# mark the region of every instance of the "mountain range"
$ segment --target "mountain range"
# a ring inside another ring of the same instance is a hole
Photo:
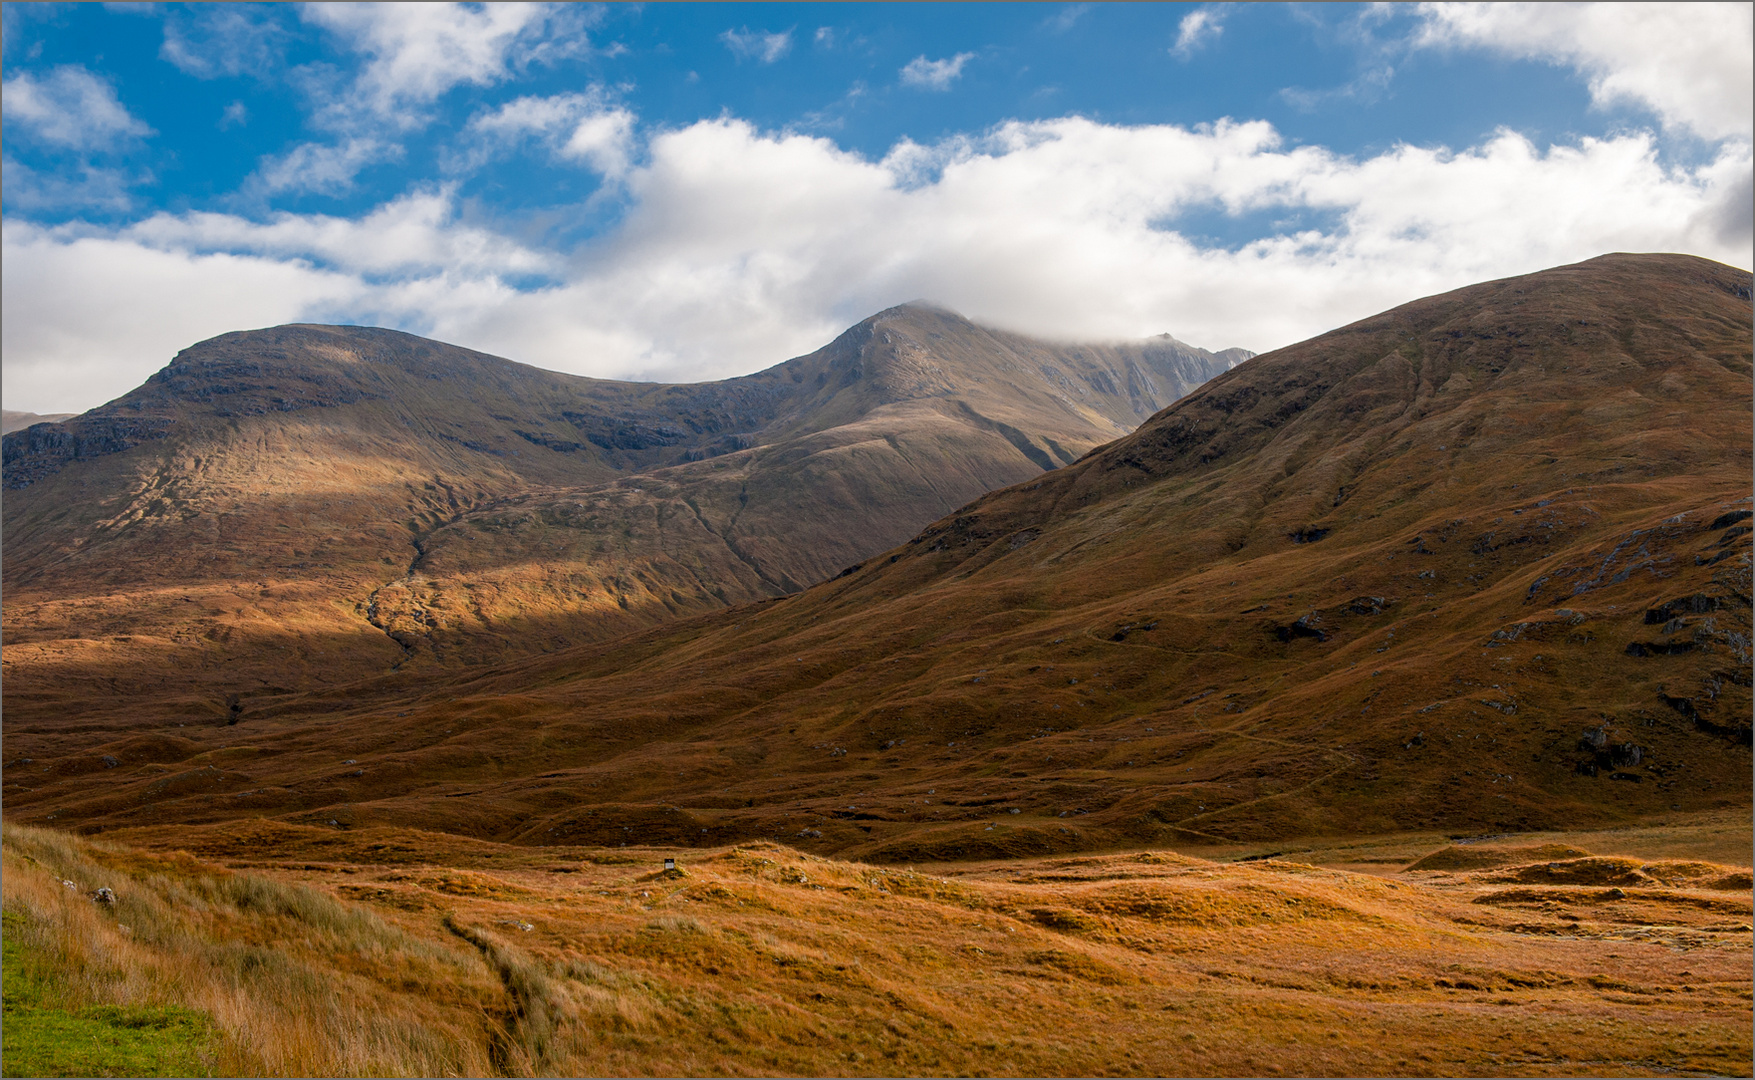
[[[987,858],[1124,846],[1432,829],[1508,832],[1750,804],[1750,274],[1686,255],[1615,255],[1431,297],[1238,364],[1166,341],[1103,348],[1022,342],[921,306],[877,315],[812,356],[708,389],[577,383],[389,332],[296,327],[214,339],[102,411],[6,437],[7,796],[14,819],[139,836],[263,817],[339,830],[403,826],[519,843],[719,845],[753,837],[875,861]]]
[[[607,638],[674,618],[795,592],[893,544],[981,493],[1069,463],[1250,354],[1199,351],[1167,337],[1127,344],[1057,345],[980,327],[950,312],[916,303],[864,320],[819,351],[746,377],[696,385],[634,384],[561,375],[389,330],[301,325],[225,335],[189,348],[135,391],[77,418],[15,432],[4,439],[8,675],[21,683],[78,687],[104,680],[150,689],[159,707],[223,703],[425,665],[475,665]]]

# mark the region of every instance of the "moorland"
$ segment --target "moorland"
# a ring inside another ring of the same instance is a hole
[[[1203,353],[1170,340],[1098,347],[1029,343],[920,305],[883,313],[817,353],[745,379],[691,389],[575,382],[387,332],[296,327],[216,338],[102,411],[6,436],[5,783],[9,972],[39,972],[37,1012],[126,1028],[108,1009],[165,1009],[220,1072],[1722,1073],[1750,1068],[1751,277],[1692,256],[1615,255],[1430,297],[1262,357]]]

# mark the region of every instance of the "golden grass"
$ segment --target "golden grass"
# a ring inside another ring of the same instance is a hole
[[[1449,846],[1424,857],[1409,865],[1409,870],[1468,870],[1547,860],[1571,859],[1588,855],[1586,851],[1566,845],[1546,844],[1511,848],[1480,846]]]
[[[468,952],[403,932],[361,906],[340,902],[326,892],[198,862],[189,856],[154,856],[116,845],[90,843],[46,830],[7,825],[4,835],[3,904],[28,947],[52,965],[61,1008],[102,1004],[187,1006],[210,1014],[222,1035],[213,1067],[219,1075],[481,1074],[491,1066],[484,1052],[486,1008],[498,998],[498,984]],[[118,900],[107,908],[87,897],[99,887],[112,887]]]
[[[434,834],[371,838],[315,864],[256,843],[225,847],[213,830],[187,837],[213,856],[250,856],[255,870],[242,873],[192,856],[9,826],[5,832],[5,911],[24,915],[35,946],[56,958],[67,1003],[175,1003],[209,1012],[221,1036],[219,1073],[602,1075],[883,1074],[1207,1075],[1747,1073],[1750,1062],[1750,893],[1711,888],[1744,869],[1699,862],[1580,858],[1644,875],[1640,888],[1503,881],[1527,866],[1376,876],[1280,860],[1225,864],[1166,852],[1134,852],[923,868],[881,867],[822,858],[768,842],[702,851],[515,848],[469,842],[461,866],[372,860],[368,848],[438,855]],[[104,909],[84,896],[101,883],[116,889],[120,902]]]

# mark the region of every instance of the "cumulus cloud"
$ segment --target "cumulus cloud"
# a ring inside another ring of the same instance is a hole
[[[1746,264],[1748,251],[1719,241],[1722,201],[1750,160],[1741,150],[1696,173],[1673,173],[1659,165],[1649,138],[1640,135],[1542,151],[1511,132],[1464,153],[1405,147],[1360,162],[1312,148],[1286,149],[1266,123],[1128,128],[1069,119],[1001,127],[984,140],[902,147],[874,162],[802,136],[766,136],[735,122],[696,125],[652,140],[649,164],[629,178],[636,201],[621,236],[599,254],[590,289],[620,292],[619,311],[669,309],[647,355],[662,366],[689,367],[687,336],[740,322],[818,327],[817,336],[896,301],[923,295],[1002,325],[1056,337],[1140,336],[1167,330],[1211,346],[1275,347],[1426,292],[1620,250],[1683,248]],[[1183,216],[1213,211],[1234,214],[1297,208],[1333,213],[1333,228],[1264,239],[1232,251],[1204,249],[1176,230]],[[687,327],[696,309],[711,311],[698,327]]]
[[[137,385],[190,343],[232,330],[278,324],[306,317],[327,301],[345,299],[356,285],[339,275],[327,274],[300,263],[219,253],[205,255],[158,250],[130,240],[104,237],[59,237],[35,226],[9,221],[0,224],[0,255],[9,270],[0,280],[7,317],[0,325],[0,346],[6,358],[0,392],[9,403],[40,403],[51,412],[88,409]]]
[[[450,189],[435,189],[402,196],[357,219],[315,214],[276,213],[261,223],[230,214],[198,212],[179,215],[159,213],[140,222],[102,235],[162,251],[198,254],[228,253],[307,261],[327,269],[363,276],[450,274],[454,279],[555,274],[565,265],[556,254],[533,250],[496,232],[457,221],[454,194]],[[90,233],[80,226],[66,226],[45,235],[71,238]]]
[[[458,85],[491,86],[535,62],[547,62],[589,51],[585,13],[542,3],[450,4],[310,4],[303,10],[304,18],[335,33],[352,50],[368,57],[348,99],[332,104],[331,122],[357,123],[361,112],[410,128],[427,119],[421,109]]]
[[[1202,47],[1218,38],[1223,30],[1224,7],[1208,5],[1200,8],[1184,16],[1179,23],[1177,40],[1171,48],[1171,53],[1181,59],[1186,60]]]
[[[636,119],[631,111],[609,102],[602,87],[592,87],[588,91],[550,96],[525,96],[471,118],[464,130],[473,147],[458,167],[466,167],[532,139],[544,146],[556,159],[583,162],[612,180],[627,172],[632,152]]]
[[[9,128],[20,129],[27,137],[56,148],[73,151],[106,151],[155,133],[153,129],[127,112],[110,83],[79,65],[63,65],[41,77],[30,71],[20,72],[0,84],[0,98]]]
[[[927,147],[904,141],[878,160],[802,134],[765,132],[731,118],[655,133],[622,182],[625,211],[616,230],[571,251],[542,251],[462,219],[447,188],[408,195],[357,221],[291,213],[256,222],[229,215],[161,215],[121,229],[7,227],[4,278],[6,390],[14,405],[46,412],[87,407],[124,390],[187,343],[220,331],[296,319],[375,321],[555,369],[594,375],[687,381],[743,373],[816,348],[846,326],[888,305],[925,296],[988,323],[1055,338],[1130,338],[1165,332],[1210,347],[1274,348],[1429,293],[1621,250],[1681,250],[1748,267],[1751,249],[1749,144],[1732,142],[1701,166],[1666,167],[1647,132],[1543,148],[1508,130],[1466,150],[1401,146],[1363,159],[1285,143],[1267,122],[1129,127],[1072,118],[1008,125]],[[1198,223],[1215,215],[1297,217],[1321,223],[1230,247],[1202,243]],[[541,130],[564,134],[572,114],[529,105],[521,114]]]
[[[902,84],[928,90],[945,91],[960,76],[965,65],[974,57],[974,53],[959,53],[952,57],[938,60],[929,60],[923,55],[917,57],[901,69],[899,73]]]
[[[753,59],[765,64],[772,64],[785,55],[792,46],[791,30],[779,32],[752,31],[745,27],[734,30],[729,29],[720,34],[720,39],[739,59]]]
[[[1536,59],[1572,67],[1587,78],[1596,104],[1632,102],[1650,109],[1667,126],[1684,129],[1706,139],[1750,138],[1755,107],[1755,53],[1749,45],[1755,34],[1755,6],[1745,3],[1426,3],[1419,6],[1424,22],[1415,44],[1430,47],[1479,47],[1514,57]]]

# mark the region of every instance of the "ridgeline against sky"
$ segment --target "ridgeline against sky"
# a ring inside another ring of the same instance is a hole
[[[1246,5],[206,6],[8,4],[4,9],[4,389],[9,408],[45,413],[87,409],[128,391],[185,345],[229,331],[290,322],[353,322],[398,328],[565,372],[685,382],[743,374],[807,351],[871,312],[924,297],[987,324],[1051,339],[1137,339],[1167,331],[1206,348],[1272,349],[1418,296],[1618,250],[1690,252],[1744,268],[1751,264],[1750,4],[1287,6]]]

